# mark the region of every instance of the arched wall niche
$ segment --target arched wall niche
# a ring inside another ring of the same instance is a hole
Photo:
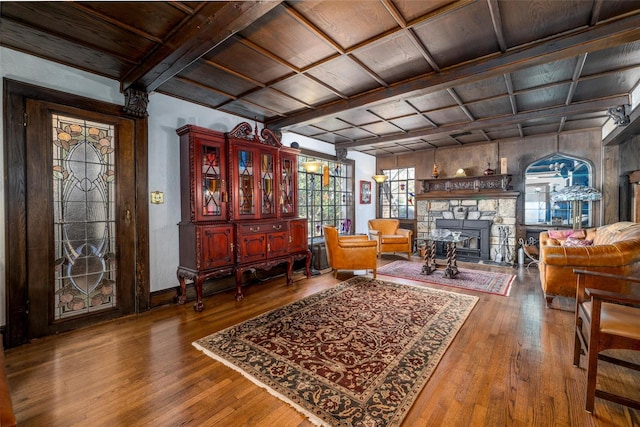
[[[589,160],[558,152],[544,157],[529,164],[525,169],[524,184],[525,189],[524,200],[524,221],[526,225],[546,225],[560,227],[565,226],[570,227],[572,223],[571,202],[562,201],[553,203],[550,196],[566,187],[579,185],[588,187],[592,186],[594,167]],[[593,225],[592,202],[586,201],[582,203],[582,226],[589,227]]]

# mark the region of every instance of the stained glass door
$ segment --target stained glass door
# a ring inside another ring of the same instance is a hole
[[[55,254],[54,319],[58,320],[71,316],[83,315],[98,310],[114,308],[117,300],[115,259],[116,255],[115,235],[115,197],[114,126],[56,114],[52,114],[52,124],[53,176],[53,218]]]
[[[134,169],[131,143],[124,143],[133,133],[131,121],[101,114],[78,111],[72,108],[45,103],[29,102],[30,119],[48,125],[41,128],[34,126],[27,130],[27,149],[34,155],[29,159],[27,210],[28,229],[39,231],[28,233],[27,240],[31,249],[28,256],[29,271],[30,327],[35,337],[73,328],[78,325],[120,316],[135,311],[135,184],[131,182]]]

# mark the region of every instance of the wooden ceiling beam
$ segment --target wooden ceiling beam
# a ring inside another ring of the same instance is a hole
[[[527,120],[567,116],[602,111],[613,105],[629,104],[629,95],[618,95],[620,96],[607,97],[596,100],[554,107],[533,110],[496,118],[480,119],[470,122],[447,125],[443,125],[437,128],[420,129],[400,134],[396,134],[375,138],[368,138],[355,141],[335,144],[337,148],[343,148],[347,149],[367,145],[374,145],[386,143],[406,141],[432,135],[447,134],[454,132],[472,131],[495,127],[514,125]]]
[[[324,106],[318,106],[314,111],[305,111],[267,122],[268,128],[285,130],[290,126],[321,120],[353,108],[358,108],[396,101],[403,98],[434,93],[456,86],[472,83],[537,65],[568,58],[590,52],[640,40],[640,15],[634,15],[619,20],[605,23],[570,34],[543,40],[499,55],[482,58],[464,65],[443,70],[439,73],[431,73],[394,84],[387,88],[382,87],[348,99],[335,101]]]
[[[169,39],[147,57],[144,61],[125,76],[121,83],[121,90],[124,91],[129,88],[133,88],[150,92],[156,89],[169,79],[176,75],[229,37],[245,28],[270,11],[280,3],[280,1],[259,1],[254,2],[227,2],[221,6],[219,2],[207,2],[196,13],[179,31],[175,31]]]

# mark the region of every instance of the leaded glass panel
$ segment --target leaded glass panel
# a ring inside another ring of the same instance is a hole
[[[56,295],[54,311],[56,320],[116,307],[115,198],[114,126],[53,114],[52,119],[54,244],[55,248],[55,272],[54,291]]]

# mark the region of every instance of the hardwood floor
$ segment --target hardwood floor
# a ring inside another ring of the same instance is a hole
[[[293,409],[237,373],[203,354],[191,345],[194,340],[277,307],[320,291],[350,277],[349,272],[341,272],[336,280],[330,273],[308,279],[296,272],[293,286],[285,286],[283,277],[247,286],[243,302],[236,302],[231,291],[205,298],[205,312],[195,313],[191,304],[164,306],[142,314],[39,340],[6,351],[7,370],[15,412],[20,426],[276,426],[281,427],[312,426],[307,420]],[[584,411],[585,371],[572,366],[573,332],[573,314],[569,311],[546,309],[540,289],[537,268],[508,269],[517,275],[509,297],[467,292],[480,296],[479,301],[405,419],[402,426],[640,426],[640,412],[598,399],[594,416]],[[621,388],[636,398],[640,397],[640,376],[622,374],[601,362],[600,366],[609,387]],[[404,280],[379,275],[379,279],[400,282]],[[483,266],[478,268],[505,270],[500,267]],[[382,256],[381,264],[395,259]],[[565,308],[572,309],[570,301],[563,301]]]

